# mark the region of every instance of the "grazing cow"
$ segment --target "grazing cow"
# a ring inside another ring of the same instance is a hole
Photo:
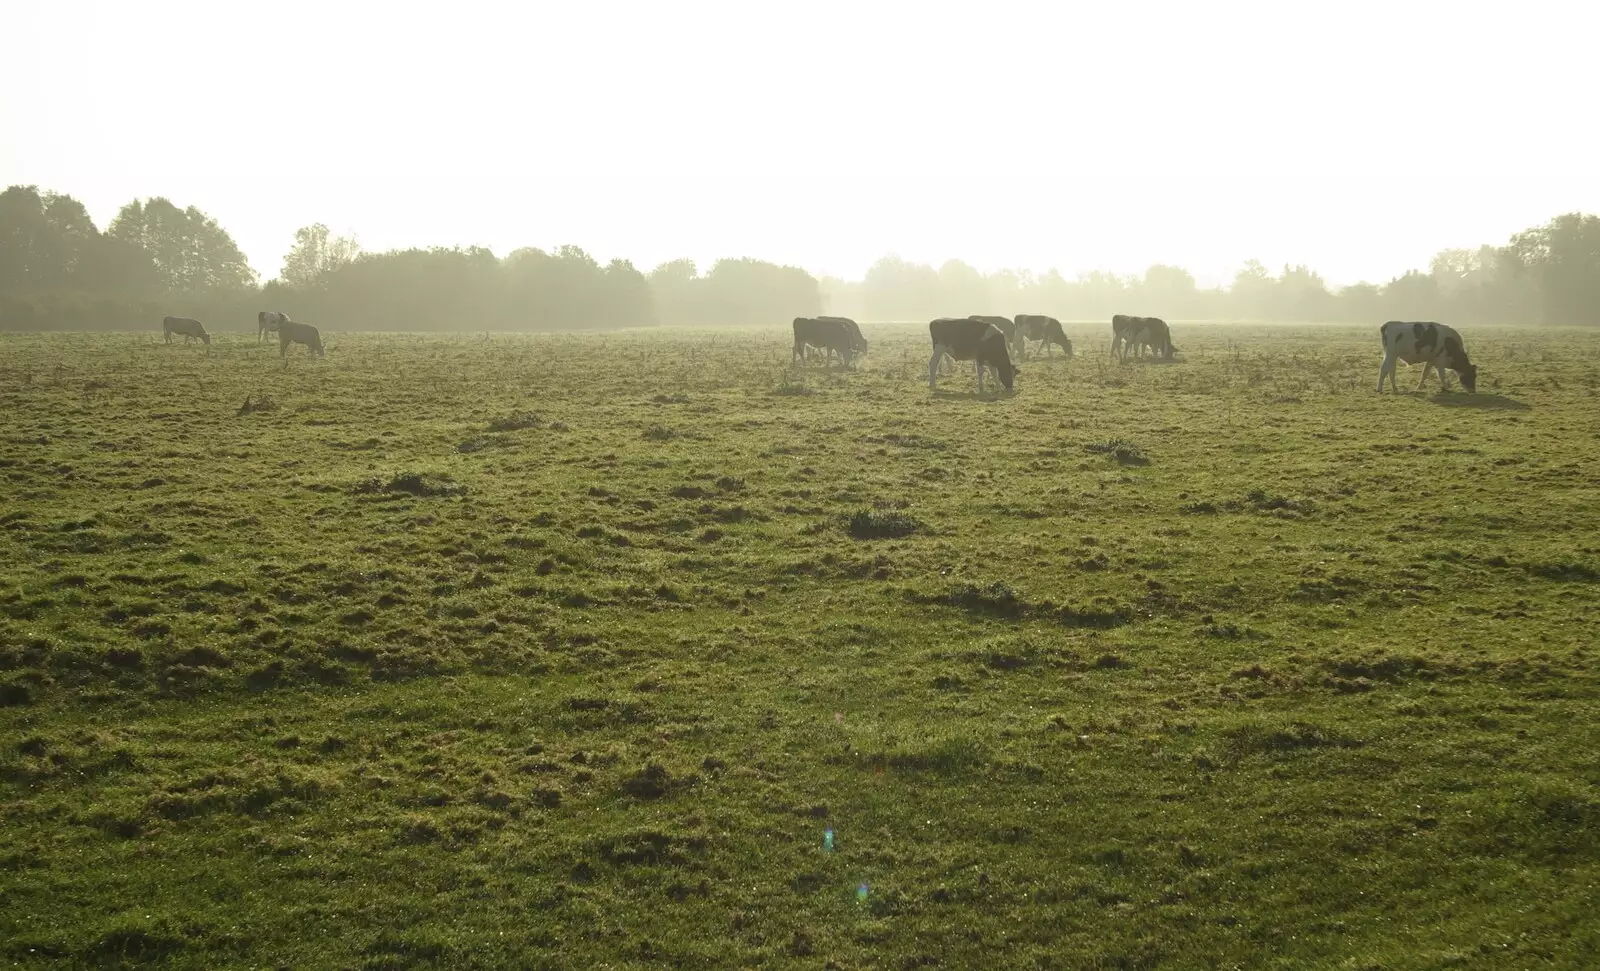
[[[1112,354],[1125,361],[1129,351],[1133,351],[1136,356],[1142,356],[1146,347],[1158,358],[1171,359],[1176,351],[1171,342],[1169,327],[1165,321],[1155,317],[1138,317],[1118,314],[1113,317]]]
[[[1421,389],[1428,376],[1430,367],[1437,369],[1442,391],[1447,389],[1446,369],[1455,371],[1463,387],[1469,392],[1475,392],[1477,368],[1470,363],[1459,334],[1452,327],[1434,322],[1405,322],[1392,320],[1383,324],[1380,330],[1384,351],[1377,391],[1382,393],[1385,376],[1388,380],[1397,394],[1396,361],[1411,365],[1424,364],[1417,390]]]
[[[182,335],[186,343],[194,339],[198,339],[208,346],[210,342],[208,334],[201,323],[196,319],[184,317],[166,316],[163,320],[164,341],[170,344],[172,335],[177,334]]]
[[[1113,316],[1112,321],[1113,334],[1111,344],[1111,355],[1115,357],[1119,356],[1119,349],[1123,346],[1133,330],[1137,319],[1128,315],[1118,314]]]
[[[999,329],[1005,337],[1009,350],[1014,354],[1020,354],[1018,328],[1011,318],[999,316],[972,315],[968,319],[990,324]]]
[[[838,319],[812,318],[799,317],[793,320],[794,340],[792,358],[800,358],[803,362],[807,347],[814,347],[824,351],[825,356],[837,352],[845,365],[852,364],[854,350],[854,340],[851,329]]]
[[[1008,392],[1012,390],[1017,369],[1011,360],[1009,352],[1009,342],[1005,333],[995,324],[969,317],[964,319],[956,318],[941,318],[931,321],[929,326],[933,347],[929,365],[929,377],[930,389],[935,388],[939,363],[946,355],[958,361],[974,361],[978,385],[978,393],[982,394],[984,369],[988,368],[994,371],[999,381]]]
[[[278,335],[280,346],[280,358],[286,359],[288,349],[292,343],[300,343],[307,347],[308,355],[325,356],[325,351],[317,328],[308,324],[285,319],[279,322]]]
[[[851,334],[852,348],[855,353],[864,355],[868,349],[868,343],[862,334],[858,324],[854,320],[849,318],[823,315],[814,319],[826,321],[835,321],[845,325]]]
[[[280,312],[266,311],[259,311],[258,316],[258,343],[264,340],[267,334],[276,334],[281,324],[289,321],[288,315]]]
[[[1060,346],[1068,357],[1073,357],[1073,349],[1071,341],[1066,336],[1059,321],[1052,317],[1042,315],[1020,314],[1015,320],[1024,360],[1027,352],[1027,341],[1041,342],[1043,350],[1050,354],[1052,346]]]

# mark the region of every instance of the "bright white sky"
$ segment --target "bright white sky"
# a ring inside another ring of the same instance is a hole
[[[1311,264],[1335,284],[1390,278],[1446,247],[1495,243],[1564,211],[1600,211],[1600,138],[1593,43],[1600,34],[1600,5],[1592,2],[1049,2],[659,2],[356,3],[337,0],[9,0],[0,70],[0,184],[33,183],[83,199],[101,228],[126,200],[160,194],[218,217],[265,278],[276,276],[296,228],[319,220],[375,249],[414,245],[580,245],[602,259],[629,257],[644,270],[673,257],[753,256],[854,278],[885,252],[936,264],[955,256],[980,267],[1140,272],[1154,261],[1185,265],[1205,283],[1228,279],[1244,259]]]

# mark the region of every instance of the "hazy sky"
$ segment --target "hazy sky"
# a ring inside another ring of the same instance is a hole
[[[1227,277],[1246,259],[1312,264],[1334,283],[1387,279],[1447,247],[1504,242],[1511,233],[1570,210],[1600,211],[1593,39],[1600,34],[1600,5],[1585,2],[1095,3],[656,2],[374,3],[237,0],[112,2],[9,0],[0,70],[0,184],[32,183],[82,198],[102,228],[124,201],[158,194],[207,211],[230,231],[265,279],[276,275],[296,227],[319,220],[375,249],[412,245],[581,246],[602,259],[624,255],[646,270],[666,259],[749,255],[854,278],[885,252],[936,264],[955,256],[982,268],[1140,271],[1152,262],[1180,263],[1206,282]]]

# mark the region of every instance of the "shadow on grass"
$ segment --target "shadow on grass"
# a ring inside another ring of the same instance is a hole
[[[1434,404],[1454,408],[1466,408],[1482,410],[1528,411],[1532,407],[1524,402],[1497,394],[1483,393],[1466,393],[1440,391],[1430,396],[1429,401]]]
[[[990,401],[1009,399],[1018,393],[1014,390],[1010,391],[1000,390],[986,390],[980,394],[973,389],[964,392],[940,389],[932,390],[932,396],[939,400],[967,400]]]

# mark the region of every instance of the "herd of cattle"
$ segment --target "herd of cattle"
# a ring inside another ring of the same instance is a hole
[[[1056,317],[1023,313],[1013,318],[979,315],[962,318],[940,318],[929,323],[934,351],[929,363],[929,387],[935,387],[938,370],[945,357],[974,363],[980,394],[985,370],[990,370],[1007,390],[1012,390],[1017,369],[1013,358],[1025,360],[1033,343],[1049,357],[1058,346],[1068,358],[1073,356],[1073,346]],[[856,355],[866,353],[868,344],[856,322],[845,317],[823,316],[793,320],[794,340],[792,358],[803,360],[814,351],[821,351],[826,362],[835,354],[848,366]],[[1147,349],[1154,357],[1170,360],[1175,353],[1167,323],[1159,318],[1116,315],[1113,319],[1112,354],[1125,361],[1129,355],[1142,357]]]
[[[1071,358],[1074,350],[1059,321],[1049,316],[1024,314],[1013,318],[980,315],[963,318],[938,318],[929,323],[933,348],[929,363],[929,387],[935,389],[938,372],[945,358],[973,362],[979,394],[983,391],[985,370],[992,371],[1005,390],[1012,391],[1018,370],[1014,358],[1025,360],[1032,342],[1048,355],[1058,346]],[[1396,363],[1423,364],[1419,390],[1426,382],[1430,369],[1437,369],[1441,389],[1448,388],[1446,370],[1455,371],[1467,392],[1475,392],[1477,367],[1469,362],[1460,336],[1452,327],[1434,322],[1388,321],[1379,329],[1384,351],[1378,384],[1380,394],[1386,377],[1397,393]],[[821,351],[826,362],[836,353],[846,366],[869,347],[856,322],[843,317],[794,318],[793,359],[803,360],[814,351]],[[1112,317],[1111,354],[1124,361],[1130,356],[1143,357],[1148,350],[1154,359],[1171,360],[1176,352],[1167,323],[1160,318],[1119,315]]]
[[[1025,360],[1032,343],[1050,357],[1057,346],[1070,358],[1074,348],[1057,318],[1022,313],[1014,318],[987,316],[934,319],[929,325],[933,348],[929,363],[929,386],[933,389],[943,359],[973,362],[980,395],[985,371],[992,371],[1005,390],[1012,391],[1018,370],[1012,356]],[[1377,383],[1381,394],[1386,377],[1397,393],[1396,364],[1424,365],[1418,389],[1426,382],[1430,369],[1437,369],[1441,389],[1448,388],[1446,370],[1454,371],[1467,392],[1475,392],[1477,367],[1469,362],[1461,337],[1452,327],[1434,322],[1387,321],[1379,330],[1385,354]],[[821,316],[793,319],[793,358],[803,360],[814,352],[821,352],[825,363],[835,355],[847,366],[870,347],[855,320],[843,317]],[[1112,317],[1111,354],[1122,360],[1150,353],[1154,359],[1171,360],[1176,352],[1167,323],[1160,318],[1119,315]],[[258,343],[275,333],[284,359],[291,344],[303,344],[311,356],[326,355],[317,327],[292,320],[282,312],[258,312]],[[164,340],[170,344],[174,334],[210,345],[210,337],[201,323],[193,318],[168,316],[163,319]]]
[[[296,343],[304,345],[310,355],[325,356],[325,351],[317,328],[309,324],[292,321],[287,314],[271,311],[260,311],[258,315],[258,343],[266,339],[267,334],[276,334],[280,345],[280,357],[286,357],[290,345]],[[166,316],[163,320],[164,340],[170,344],[174,334],[182,336],[186,342],[197,339],[209,347],[210,336],[199,320],[187,317]]]

